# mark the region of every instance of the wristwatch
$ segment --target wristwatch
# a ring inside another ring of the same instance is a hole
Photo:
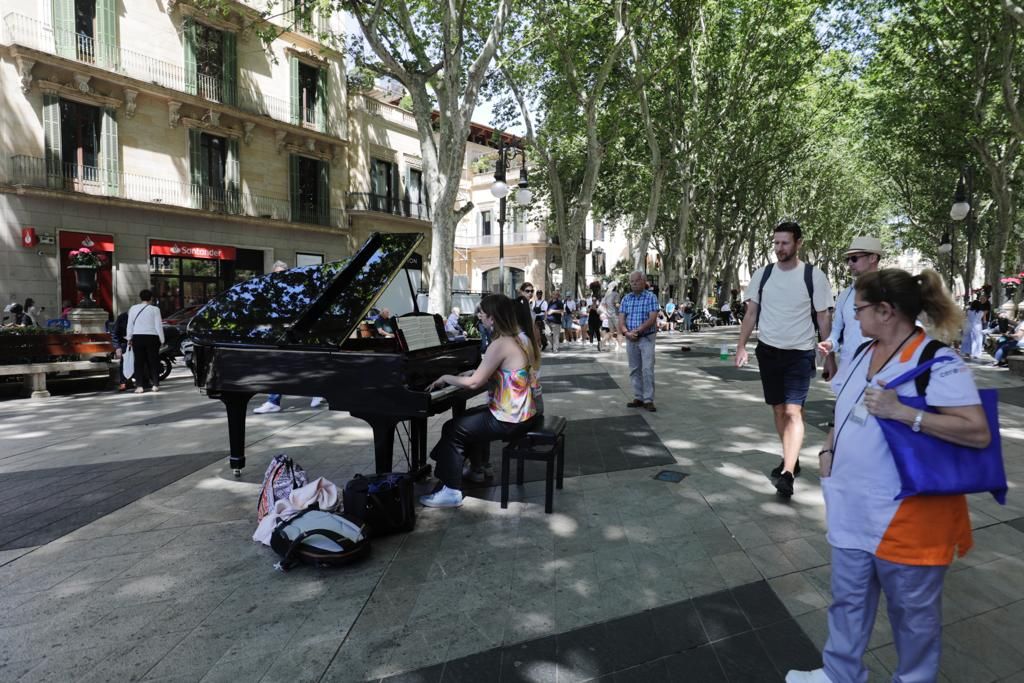
[[[916,433],[921,431],[921,428],[924,414],[924,410],[918,410],[916,414],[913,422],[911,426],[912,431]]]

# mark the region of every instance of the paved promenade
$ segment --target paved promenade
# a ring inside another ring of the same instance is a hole
[[[420,510],[414,533],[377,540],[367,561],[342,569],[274,571],[275,553],[251,541],[258,490],[266,464],[276,453],[288,453],[309,472],[343,485],[354,473],[372,471],[371,431],[364,422],[286,396],[282,413],[247,418],[248,466],[237,480],[228,468],[226,419],[221,404],[197,393],[186,371],[178,369],[158,394],[73,393],[41,401],[0,401],[0,515],[0,681],[544,681],[780,681],[789,667],[819,667],[829,600],[829,557],[816,459],[831,393],[824,381],[812,387],[801,477],[791,502],[778,499],[767,472],[779,462],[779,447],[755,369],[737,370],[717,357],[720,342],[735,342],[737,327],[720,333],[658,335],[656,414],[624,407],[630,396],[625,354],[569,345],[558,355],[546,355],[542,374],[547,412],[569,418],[565,489],[556,493],[553,515],[543,513],[543,483],[534,469],[503,511],[494,486],[474,488],[461,510]],[[1000,388],[1002,432],[1011,491],[1005,508],[984,494],[969,497],[976,549],[951,567],[945,590],[942,680],[966,683],[1024,680],[1024,503],[1024,383],[1002,371],[974,366],[979,385]],[[875,681],[889,680],[896,655],[882,604],[867,658]],[[664,469],[687,475],[679,484],[653,478]],[[429,442],[435,443],[442,420],[433,420]]]

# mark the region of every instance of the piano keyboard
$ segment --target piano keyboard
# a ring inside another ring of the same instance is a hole
[[[454,385],[450,385],[430,393],[431,402],[439,401],[449,397],[459,391],[460,387]]]

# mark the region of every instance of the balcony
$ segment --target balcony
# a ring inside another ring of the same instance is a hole
[[[382,213],[425,221],[431,221],[431,214],[429,205],[419,203],[413,203],[407,200],[398,200],[382,195],[367,193],[348,193],[347,207],[351,211],[362,211]]]
[[[413,114],[399,107],[381,102],[372,98],[362,95],[351,95],[350,99],[351,105],[356,109],[410,129],[417,130],[417,125]]]
[[[91,65],[141,81],[180,92],[186,92],[186,76],[183,66],[153,58],[142,53],[112,45],[100,45],[88,37],[70,31],[56,30],[48,24],[27,16],[12,12],[4,16],[5,40],[8,44],[17,45]],[[259,93],[254,86],[245,85],[245,73],[239,73],[238,108],[248,113],[268,117],[284,123],[292,123],[290,106],[287,100]],[[224,99],[220,77],[198,73],[196,79],[197,95],[209,101],[220,103]]]
[[[503,241],[506,246],[518,244],[548,244],[550,240],[548,235],[542,231],[533,231],[517,232],[506,230]],[[456,235],[456,246],[463,247],[488,247],[497,246],[499,242],[499,236],[497,232],[489,235]]]
[[[44,159],[16,154],[10,158],[10,182],[16,186],[44,188],[72,193],[115,198],[143,203],[192,209],[213,213],[337,227],[343,227],[343,215],[341,211],[325,211],[316,207],[300,206],[294,216],[288,198],[253,194],[243,190],[180,183],[165,179],[126,173],[110,173],[101,168],[70,163],[64,164],[60,174],[48,174]]]

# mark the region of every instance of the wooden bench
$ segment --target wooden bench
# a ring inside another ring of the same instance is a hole
[[[108,359],[114,350],[110,335],[105,333],[84,333],[80,334],[0,334],[0,376],[23,376],[25,387],[33,398],[45,398],[51,396],[46,387],[46,374],[81,371],[109,373],[117,365]]]

